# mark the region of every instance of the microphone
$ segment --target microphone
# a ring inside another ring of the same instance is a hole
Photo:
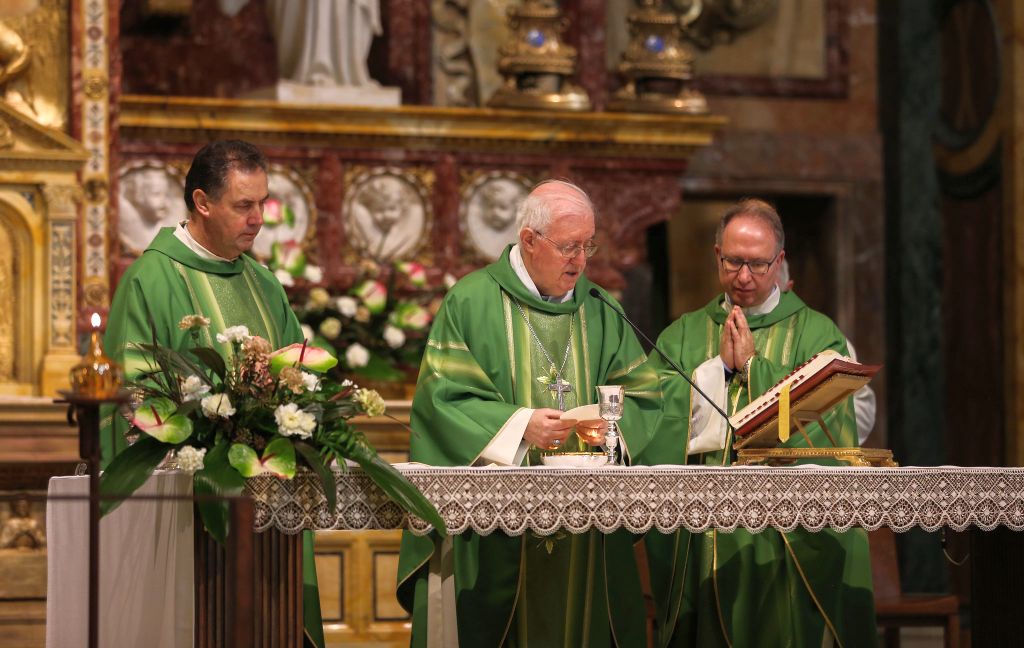
[[[676,362],[671,359],[634,323],[628,317],[606,298],[602,294],[596,287],[592,287],[588,293],[601,301],[623,320],[665,360],[667,364],[674,370],[724,418],[728,429],[735,430],[730,421],[726,412],[695,384]]]

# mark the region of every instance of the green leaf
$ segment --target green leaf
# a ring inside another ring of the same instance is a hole
[[[335,514],[337,501],[337,489],[333,471],[328,468],[320,457],[316,449],[307,443],[302,441],[295,441],[293,445],[312,470],[318,474],[321,480],[325,496],[327,500],[331,514]]]
[[[207,347],[191,347],[190,352],[195,356],[204,364],[208,367],[224,382],[226,374],[226,365],[223,357],[214,349]]]
[[[232,444],[228,452],[228,462],[242,476],[247,478],[266,473],[279,477],[290,479],[294,477],[296,469],[296,460],[295,449],[289,439],[279,436],[269,443],[264,450],[262,458],[258,457],[255,450],[247,445],[239,443]]]
[[[416,515],[432,525],[441,536],[447,535],[446,527],[439,513],[430,501],[394,467],[380,458],[374,450],[365,444],[359,444],[358,449],[350,458],[357,462],[372,480],[394,501],[405,510]]]
[[[290,227],[294,226],[296,218],[295,211],[288,205],[283,203],[283,217],[284,223]]]
[[[143,435],[137,441],[116,456],[101,476],[100,487],[100,494],[117,496],[117,499],[105,499],[100,502],[101,515],[105,515],[118,507],[126,497],[135,492],[149,477],[164,458],[171,447],[151,437]]]
[[[242,493],[246,480],[228,463],[228,447],[226,441],[220,441],[205,457],[203,469],[194,474],[194,491],[196,495],[219,496],[236,496]],[[228,502],[221,500],[200,500],[197,505],[204,526],[214,539],[223,545],[229,530],[229,515]]]

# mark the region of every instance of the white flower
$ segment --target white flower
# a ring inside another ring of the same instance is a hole
[[[209,326],[211,320],[201,315],[185,315],[179,322],[178,327],[182,330],[190,330],[202,328]]]
[[[250,335],[248,328],[242,324],[238,326],[233,326],[225,329],[223,333],[218,333],[216,337],[219,343],[228,343],[226,342],[239,343],[244,342]]]
[[[316,426],[316,420],[313,414],[300,410],[294,402],[276,408],[274,415],[278,426],[278,432],[283,436],[297,436],[301,438],[310,438]]]
[[[339,319],[332,317],[328,317],[322,321],[319,327],[319,332],[330,340],[336,338],[340,335],[342,328],[342,324]]]
[[[228,418],[236,413],[236,411],[231,402],[227,394],[215,394],[205,397],[201,401],[201,407],[204,414],[209,418]]]
[[[342,382],[340,387],[345,388],[352,387],[357,389],[359,387],[351,380],[346,378]]]
[[[354,297],[348,296],[341,296],[336,299],[336,304],[337,310],[344,316],[350,318],[356,315],[358,308],[358,301]]]
[[[200,470],[204,467],[204,459],[207,449],[204,448],[200,449],[190,446],[185,446],[177,451],[177,461],[178,465],[181,470],[192,474]]]
[[[323,272],[320,266],[308,264],[305,269],[303,275],[306,280],[312,283],[318,283],[322,281],[323,277]]]
[[[301,329],[304,339],[308,342],[312,343],[315,336],[314,330],[308,325],[302,323]]]
[[[449,289],[453,288],[457,281],[456,277],[449,273],[445,273],[443,277],[443,283],[446,289],[451,290]]]
[[[359,389],[356,393],[354,399],[361,405],[368,416],[372,417],[384,415],[386,407],[383,399],[377,391],[370,389]]]
[[[345,357],[347,363],[350,368],[356,368],[366,366],[369,361],[369,351],[359,343],[353,343],[346,351]]]
[[[307,372],[302,372],[301,374],[304,387],[307,391],[314,392],[320,390],[320,380],[317,375]]]
[[[393,349],[398,349],[406,342],[406,336],[402,330],[389,324],[384,327],[383,334],[383,340]]]
[[[181,388],[182,398],[184,402],[197,400],[210,391],[210,386],[196,375],[189,375],[181,384]]]
[[[274,270],[274,274],[282,286],[289,287],[294,286],[294,280],[291,274],[287,271],[283,269],[279,269],[275,271]]]
[[[309,291],[309,299],[307,303],[307,308],[311,310],[321,310],[330,305],[330,301],[331,299],[328,291],[320,287],[316,287]]]

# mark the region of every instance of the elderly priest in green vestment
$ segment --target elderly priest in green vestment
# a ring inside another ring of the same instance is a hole
[[[540,461],[539,451],[554,451],[578,444],[570,423],[559,418],[563,410],[596,402],[596,385],[623,384],[628,395],[621,425],[625,457],[641,453],[661,414],[657,375],[645,365],[645,355],[630,328],[589,292],[593,285],[582,274],[588,258],[596,251],[594,210],[587,196],[576,186],[560,181],[548,181],[535,188],[518,209],[519,240],[496,262],[463,278],[448,294],[431,330],[412,407],[411,460],[439,466],[534,465]],[[645,617],[630,535],[624,533],[509,537],[499,531],[485,537],[470,533],[444,539],[404,534],[399,567],[399,600],[413,614],[412,645],[453,646],[484,648],[503,646],[645,646]]]
[[[246,254],[263,225],[263,208],[268,195],[267,160],[257,148],[243,141],[215,141],[197,152],[186,178],[184,196],[190,219],[173,228],[162,228],[144,253],[126,271],[118,283],[110,311],[104,345],[112,357],[123,364],[128,380],[135,379],[149,364],[145,354],[134,345],[151,341],[155,333],[158,343],[184,353],[193,345],[188,331],[179,327],[179,322],[187,315],[202,315],[212,322],[202,333],[204,345],[217,349],[226,357],[233,352],[230,342],[220,343],[210,332],[244,324],[251,334],[266,338],[274,349],[303,340],[301,328],[284,291],[272,273]],[[304,617],[306,645],[324,646],[324,641],[312,548],[312,533],[306,532],[304,539]],[[118,415],[105,417],[101,437],[104,466],[125,446],[126,421]]]
[[[652,531],[645,538],[658,614],[658,646],[874,646],[876,633],[867,537],[862,528],[840,533],[828,529],[815,533],[799,530],[787,533],[769,529],[756,534],[747,531],[661,534]],[[662,333],[657,343],[731,416],[818,352],[830,349],[846,354],[845,338],[829,318],[807,307],[793,292],[779,292],[775,275],[784,256],[784,232],[778,215],[771,205],[751,198],[731,207],[719,222],[714,250],[723,291],[700,310],[685,314]],[[730,465],[734,459],[732,433],[722,417],[656,355],[649,362],[659,372],[664,390],[666,418],[672,413],[690,425],[661,426],[641,458],[644,463]],[[857,429],[849,398],[824,418],[838,445],[857,446]],[[820,427],[815,423],[807,429],[815,447],[830,445]],[[786,446],[807,445],[801,435],[792,435]]]

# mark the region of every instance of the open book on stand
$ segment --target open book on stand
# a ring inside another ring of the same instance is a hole
[[[799,366],[759,397],[730,417],[730,422],[736,432],[735,449],[746,448],[772,448],[780,443],[778,421],[780,409],[780,397],[786,385],[789,389],[789,430],[799,426],[799,422],[818,420],[833,407],[867,384],[880,369],[882,365],[862,365],[830,349],[813,356],[808,362]]]

